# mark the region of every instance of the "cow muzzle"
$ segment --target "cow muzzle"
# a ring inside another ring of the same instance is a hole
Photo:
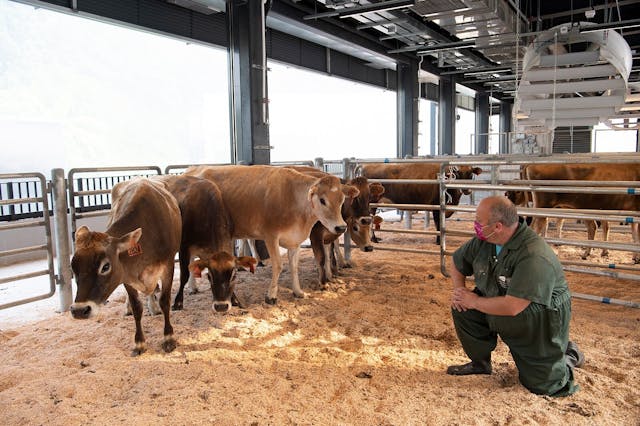
[[[372,216],[362,216],[364,217],[360,217],[358,221],[359,221],[360,225],[365,226],[371,225],[371,224],[373,220]]]
[[[75,303],[71,305],[70,310],[72,317],[76,319],[87,319],[91,317],[94,311],[92,304],[86,303]]]
[[[229,301],[219,302],[217,301],[213,303],[213,310],[218,313],[224,313],[228,312],[231,305]]]
[[[339,235],[345,232],[347,228],[346,225],[344,226],[335,226],[334,229],[335,233]]]

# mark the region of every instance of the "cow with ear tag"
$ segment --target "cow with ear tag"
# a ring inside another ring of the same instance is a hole
[[[159,284],[161,289],[160,307],[164,316],[164,339],[162,345],[165,352],[171,352],[176,346],[170,319],[170,300],[174,269],[174,257],[180,246],[181,226],[181,216],[176,200],[161,183],[149,181],[146,177],[118,183],[112,190],[112,207],[106,232],[94,232],[84,225],[78,229],[75,236],[75,250],[72,260],[72,267],[77,287],[77,294],[71,308],[71,315],[78,320],[94,317],[100,307],[120,284],[124,284],[134,316],[136,326],[134,356],[147,350],[141,324],[143,308],[138,296],[138,291],[151,295]]]
[[[255,268],[258,260],[249,256],[236,257],[226,252],[221,251],[201,259],[197,259],[189,264],[189,270],[193,276],[200,277],[204,269],[208,269],[207,277],[209,281],[214,301],[212,307],[215,312],[227,312],[232,304],[241,306],[235,294],[235,277],[238,269],[248,269],[251,273],[255,273]]]

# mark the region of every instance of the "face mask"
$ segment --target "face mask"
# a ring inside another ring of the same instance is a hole
[[[483,232],[483,228],[486,227],[482,225],[477,221],[474,221],[474,228],[476,235],[480,240],[485,241],[492,236],[495,232],[495,231],[490,234],[485,236]],[[491,224],[487,224],[489,225],[485,225],[488,226]]]

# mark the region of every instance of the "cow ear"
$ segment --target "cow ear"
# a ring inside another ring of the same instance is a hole
[[[117,252],[120,253],[127,251],[132,255],[131,253],[139,254],[140,247],[138,243],[140,239],[142,234],[142,228],[138,228],[126,234],[121,237],[117,240]]]
[[[473,167],[472,170],[473,173],[477,175],[479,175],[483,172],[482,168],[478,167]]]
[[[243,256],[235,259],[236,267],[242,267],[250,270],[251,273],[255,273],[256,265],[257,265],[257,261],[258,260],[253,257],[247,256]]]
[[[358,196],[360,191],[355,186],[349,185],[342,185],[342,191],[346,197],[354,198]]]
[[[312,200],[313,195],[317,193],[318,188],[317,184],[313,184],[310,188],[308,192],[308,200]]]
[[[381,196],[384,192],[385,190],[382,184],[375,182],[377,183],[371,183],[369,184],[370,196],[373,197],[377,197]]]
[[[208,267],[207,261],[203,259],[196,259],[189,264],[188,268],[191,273],[197,278],[201,278],[202,271],[206,268]]]
[[[76,247],[81,246],[82,246],[87,242],[90,237],[91,232],[90,230],[87,226],[83,225],[78,229],[76,230],[75,237],[75,243]]]

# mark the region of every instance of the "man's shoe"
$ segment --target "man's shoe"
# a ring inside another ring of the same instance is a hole
[[[492,374],[492,369],[490,361],[482,360],[480,361],[472,361],[466,364],[449,366],[447,369],[447,374],[452,375],[456,375],[460,376],[464,375],[485,374]]]
[[[585,357],[583,353],[579,350],[577,345],[573,342],[569,340],[566,352],[565,350],[567,364],[573,368],[579,368],[583,366],[585,361]]]

